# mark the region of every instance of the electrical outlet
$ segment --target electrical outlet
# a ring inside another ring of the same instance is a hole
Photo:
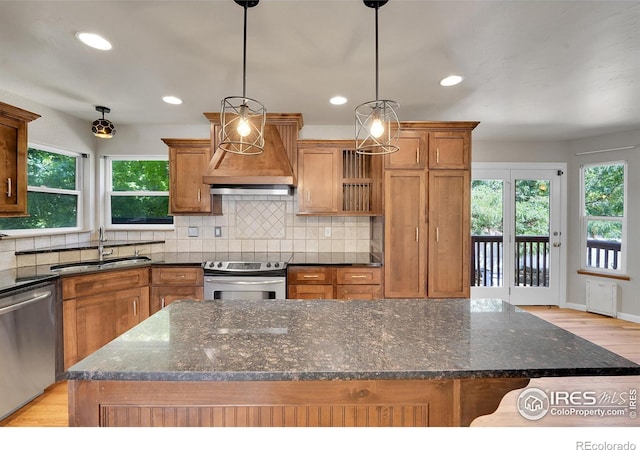
[[[215,226],[214,229],[214,237],[221,237],[222,235],[222,231],[220,226]]]
[[[331,227],[325,227],[324,234],[325,237],[331,237]]]
[[[199,231],[198,227],[189,227],[188,230],[188,236],[191,237],[198,237],[199,233]]]

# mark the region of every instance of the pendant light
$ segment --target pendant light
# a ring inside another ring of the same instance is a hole
[[[248,1],[240,0],[233,1],[244,8],[243,66],[243,88],[241,97],[233,96],[224,98],[221,103],[221,119],[222,127],[220,134],[218,148],[228,152],[245,155],[256,155],[263,153],[264,143],[264,130],[266,119],[266,110],[263,104],[256,100],[246,97],[246,46],[247,24],[247,9],[257,5],[259,0]]]
[[[356,153],[367,155],[381,155],[393,153],[399,149],[398,142],[400,126],[396,111],[400,107],[398,103],[392,100],[382,100],[378,98],[379,83],[378,70],[378,9],[389,0],[362,0],[367,7],[375,9],[375,56],[376,73],[375,83],[376,99],[359,105],[355,110]]]
[[[110,108],[103,106],[96,106],[95,108],[97,111],[102,113],[102,118],[95,120],[92,124],[91,128],[94,136],[107,139],[112,138],[116,134],[116,130],[114,124],[110,121],[104,118],[104,114],[110,112]]]

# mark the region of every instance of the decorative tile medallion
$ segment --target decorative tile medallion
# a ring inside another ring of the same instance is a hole
[[[240,239],[262,239],[285,238],[286,201],[267,201],[261,200],[259,201],[236,201],[236,237]]]

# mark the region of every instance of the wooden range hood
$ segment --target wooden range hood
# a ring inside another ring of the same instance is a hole
[[[298,113],[286,114],[268,113],[264,133],[265,144],[263,153],[258,155],[240,155],[222,151],[217,149],[221,125],[220,118],[220,113],[203,113],[211,121],[211,132],[212,158],[203,178],[203,183],[215,186],[255,187],[257,185],[276,185],[293,187],[297,186],[297,146],[298,132],[302,125],[302,115]]]

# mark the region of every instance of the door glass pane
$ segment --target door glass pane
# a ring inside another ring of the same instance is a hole
[[[504,182],[500,180],[492,180],[485,179],[472,181],[471,201],[472,205],[472,269],[471,286],[503,286],[503,198]]]
[[[550,186],[550,181],[539,179],[526,179],[524,180],[515,180],[515,229],[516,233],[515,242],[515,262],[514,286],[549,287],[549,260]]]

